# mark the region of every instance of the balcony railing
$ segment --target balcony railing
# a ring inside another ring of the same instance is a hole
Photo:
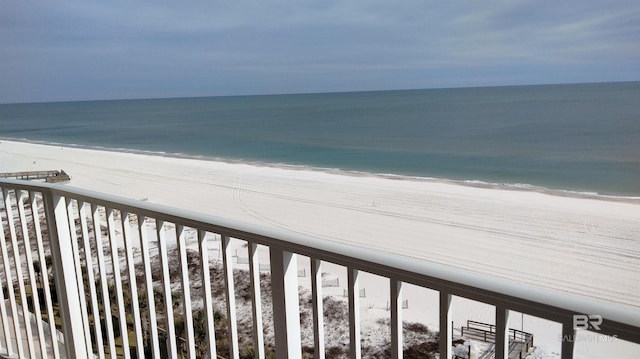
[[[495,338],[496,358],[507,358],[509,338],[508,318],[512,311],[547,319],[561,324],[563,337],[574,337],[574,315],[598,314],[603,317],[597,333],[640,344],[640,313],[632,308],[549,290],[535,289],[523,284],[378,251],[325,241],[298,234],[63,186],[0,179],[2,202],[0,206],[0,244],[2,265],[0,269],[0,357],[12,358],[61,357],[85,358],[202,357],[241,357],[241,343],[251,343],[253,357],[301,358],[303,354],[297,260],[308,257],[311,277],[312,355],[316,358],[325,358],[325,336],[322,267],[330,262],[347,269],[348,337],[348,357],[361,358],[360,275],[365,271],[388,279],[390,294],[390,357],[401,358],[403,354],[403,284],[411,284],[439,292],[439,327],[438,346],[441,358],[452,358],[452,296],[459,296],[495,306]],[[237,281],[243,276],[249,276],[244,295],[250,303],[249,336],[239,330]],[[248,270],[234,273],[236,249],[246,247]],[[573,358],[574,340],[563,340],[561,358]],[[264,332],[272,327],[273,340],[265,344]],[[263,264],[258,255],[268,250],[269,264]],[[270,291],[261,284],[270,280]],[[240,239],[245,246],[233,246]],[[216,262],[220,271],[213,271]]]

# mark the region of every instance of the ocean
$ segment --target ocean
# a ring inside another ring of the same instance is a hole
[[[280,95],[212,97],[15,104],[0,104],[0,138],[176,156],[306,167],[322,170],[339,170],[400,177],[404,176],[442,179],[474,185],[493,185],[511,188],[640,197],[640,82],[494,87]]]

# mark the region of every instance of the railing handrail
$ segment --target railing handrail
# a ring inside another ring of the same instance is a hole
[[[640,311],[637,307],[595,299],[552,289],[539,287],[485,274],[472,272],[462,268],[447,266],[418,259],[328,240],[288,231],[185,210],[62,185],[14,180],[0,179],[0,185],[5,188],[46,192],[132,213],[137,215],[154,218],[250,241],[330,262],[447,293],[483,302],[566,324],[571,322],[574,314],[597,314],[604,318],[599,333],[638,343],[640,336]]]

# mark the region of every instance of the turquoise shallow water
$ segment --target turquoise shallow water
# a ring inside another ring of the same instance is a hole
[[[388,174],[503,184],[515,187],[534,187],[625,196],[640,196],[640,82],[616,83],[417,90],[289,95],[98,101],[0,105],[0,137],[85,146],[244,161],[272,163]]]

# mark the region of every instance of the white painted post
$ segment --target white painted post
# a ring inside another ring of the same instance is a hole
[[[68,220],[64,197],[50,193],[43,193],[48,224],[56,288],[59,302],[65,337],[65,345],[68,357],[81,358],[88,358],[90,349],[86,347],[85,343],[83,323],[81,315],[76,308],[80,308],[79,294],[74,261],[66,259],[73,256]]]
[[[235,289],[233,275],[232,260],[232,256],[230,244],[231,238],[226,235],[222,235],[223,249],[223,257],[224,277],[227,309],[228,331],[229,331],[228,335],[230,354],[230,359],[239,359],[239,349],[235,298]]]
[[[3,226],[3,222],[0,218],[0,248],[2,256],[2,260],[4,267],[4,271],[11,313],[13,318],[18,318],[17,310],[13,288],[13,282],[11,274],[11,266],[8,257],[8,252],[6,244],[5,231]],[[6,341],[6,348],[7,356],[10,356],[14,354],[13,341],[9,333],[10,333],[8,323],[9,320],[5,305],[5,294],[1,292],[2,298],[0,305],[0,313],[3,318],[3,330]],[[17,338],[18,350],[24,354],[21,347],[21,335],[19,331],[18,321],[14,319],[13,322],[15,331]]]
[[[350,342],[350,358],[355,359],[361,359],[361,341],[360,318],[359,282],[359,272],[357,269],[347,268],[348,274],[348,289],[349,311]]]
[[[390,278],[391,312],[391,354],[393,359],[402,359],[403,355],[403,338],[402,315],[402,292],[403,282],[392,278]]]
[[[17,189],[16,194],[16,200],[23,238],[23,246],[24,252],[28,275],[28,280],[31,290],[34,309],[36,320],[36,328],[38,335],[39,349],[42,356],[45,356],[46,350],[46,342],[44,338],[44,333],[41,319],[39,299],[37,293],[37,284],[33,264],[33,258],[25,212],[24,203],[25,198],[24,196],[25,192]],[[31,321],[28,316],[25,316],[25,322],[27,325],[28,333],[31,333]],[[29,314],[28,306],[23,304],[23,306]],[[29,338],[33,347],[33,339]],[[35,348],[31,348],[34,350],[34,357],[35,355]]]
[[[155,300],[152,274],[150,252],[150,240],[145,223],[147,219],[143,216],[137,214],[138,222],[138,228],[141,244],[142,261],[145,275],[145,289],[147,300],[149,328],[150,343],[153,357],[158,359],[160,355],[157,320],[156,315]]]
[[[176,225],[176,238],[177,238],[180,261],[181,286],[183,293],[183,321],[186,333],[187,345],[187,358],[192,359],[196,359],[195,346],[195,338],[193,326],[193,320],[191,298],[189,277],[188,275],[189,271],[187,259],[185,230],[183,225]]]
[[[314,347],[315,345],[314,356],[315,359],[325,359],[324,327],[324,313],[323,306],[322,283],[322,273],[321,269],[322,261],[315,258],[311,258],[311,269],[312,291],[313,320],[314,330]]]
[[[7,189],[3,189],[4,203],[7,219],[12,247],[13,258],[19,292],[21,298],[26,298],[22,274],[21,262],[18,253],[17,237],[13,215],[10,193]],[[14,282],[7,270],[7,287],[8,287],[15,333],[16,337],[19,358],[25,356],[22,340],[22,328],[20,328],[20,322],[14,290]],[[25,326],[29,331],[27,334],[28,348],[29,354],[31,354],[33,344],[31,340],[30,326]],[[27,307],[23,305],[22,308],[25,321],[28,317],[28,311]]]
[[[298,291],[297,263],[296,255],[279,248],[272,246],[270,252],[272,283],[273,309],[276,353],[278,358],[287,359],[298,359],[302,357],[300,333],[300,323]]]
[[[248,247],[250,276],[250,283],[252,290],[252,307],[254,322],[254,334],[255,352],[258,359],[265,359],[262,314],[261,299],[260,273],[259,268],[259,260],[257,251],[258,245],[254,243],[249,243]]]
[[[71,199],[67,198],[66,201],[69,229],[71,237],[71,242],[73,253],[73,257],[76,269],[76,279],[79,285],[78,285],[80,305],[80,312],[82,316],[83,324],[85,334],[86,348],[92,348],[89,323],[86,303],[86,299],[83,280],[82,266],[80,260],[80,254],[78,246],[78,240],[76,232],[75,217],[73,211],[73,203]]]
[[[439,322],[440,327],[439,330],[439,336],[440,340],[439,345],[440,358],[451,358],[452,352],[452,331],[451,316],[452,318],[451,307],[452,295],[444,291],[440,291],[440,302],[439,309],[440,307]]]
[[[500,306],[496,306],[496,324],[495,343],[495,347],[496,359],[508,359],[509,355],[509,330],[508,326],[509,318],[510,311]]]
[[[43,238],[42,235],[38,210],[37,200],[33,192],[31,195],[31,205],[37,243],[38,256],[41,268],[42,282],[43,289],[45,296],[45,301],[46,311],[48,318],[53,318],[53,306],[51,297],[49,280],[48,275],[48,269],[46,263],[46,258],[44,252]],[[60,359],[60,354],[57,336],[57,330],[55,326],[55,322],[49,319],[49,328],[54,359]],[[0,225],[0,232],[2,229]]]
[[[82,204],[78,203],[80,220],[83,239],[83,249],[85,253],[85,262],[87,269],[87,280],[89,284],[89,288],[93,317],[94,329],[96,341],[96,346],[98,349],[98,359],[105,359],[104,350],[104,346],[101,326],[99,316],[98,295],[95,282],[93,256],[90,243],[87,219],[88,215],[87,210],[88,204],[83,202]]]
[[[198,230],[199,253],[202,261],[201,266],[201,271],[203,296],[206,319],[206,326],[208,350],[207,349],[208,357],[212,359],[217,358],[217,355],[215,339],[214,316],[213,309],[213,299],[211,287],[211,283],[209,261],[208,244],[206,240],[206,232],[202,230]]]
[[[105,210],[107,211],[107,223],[112,264],[112,270],[114,278],[114,283],[116,291],[116,301],[120,334],[124,359],[130,359],[129,343],[128,336],[128,330],[126,320],[126,315],[124,305],[122,284],[120,266],[120,260],[118,250],[114,209],[110,208]]]
[[[164,221],[160,220],[156,220],[156,227],[158,242],[158,248],[162,273],[162,284],[164,296],[165,320],[167,339],[167,348],[169,357],[173,359],[177,357],[177,346],[175,334],[174,320],[172,298],[171,283],[170,278],[167,248],[166,233],[164,227]]]
[[[96,252],[97,254],[97,261],[99,272],[101,287],[102,302],[105,314],[105,323],[106,325],[109,351],[111,359],[116,359],[115,335],[114,334],[112,318],[111,305],[108,288],[108,282],[106,270],[106,265],[104,256],[100,214],[99,208],[96,204],[91,204],[94,230]]]
[[[121,211],[121,219],[125,249],[126,260],[128,281],[129,281],[129,290],[131,297],[131,309],[134,321],[134,334],[136,342],[136,353],[138,358],[144,358],[144,344],[142,334],[142,330],[141,317],[138,299],[137,281],[131,240],[133,240],[131,232],[130,216],[129,212]]]

